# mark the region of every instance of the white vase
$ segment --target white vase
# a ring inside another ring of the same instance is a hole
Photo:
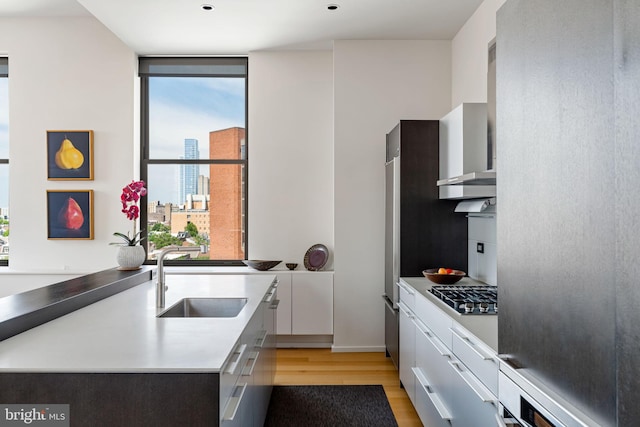
[[[120,246],[117,255],[117,262],[119,266],[118,270],[135,270],[139,269],[144,262],[146,257],[145,251],[143,247],[139,245],[134,246]]]

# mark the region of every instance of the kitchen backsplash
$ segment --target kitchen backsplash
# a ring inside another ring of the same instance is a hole
[[[496,246],[497,239],[496,224],[496,218],[495,214],[470,214],[468,218],[468,269],[467,273],[469,277],[493,285],[497,285],[497,269]]]

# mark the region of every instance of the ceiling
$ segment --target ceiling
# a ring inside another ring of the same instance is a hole
[[[194,55],[215,54],[245,54],[251,51],[287,49],[332,49],[332,40],[450,40],[484,0],[217,0],[0,0],[0,17],[61,16],[94,16],[138,54]],[[202,10],[203,3],[214,7],[211,11]],[[328,10],[329,3],[340,6],[335,10]]]

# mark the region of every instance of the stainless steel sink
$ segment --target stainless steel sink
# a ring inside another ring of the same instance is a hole
[[[247,298],[184,298],[173,305],[157,316],[162,318],[171,317],[181,317],[185,318],[190,317],[237,317],[247,302]]]

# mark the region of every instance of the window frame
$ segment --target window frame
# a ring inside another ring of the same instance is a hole
[[[2,56],[0,59],[0,78],[7,78],[7,80],[9,76],[8,69],[8,57]],[[0,259],[0,267],[7,267],[9,264],[9,259]],[[0,165],[9,165],[9,158],[7,153],[7,158],[0,158]]]
[[[249,190],[248,186],[249,166],[248,146],[249,142],[248,107],[248,81],[249,77],[248,62],[248,57],[141,57],[139,59],[140,101],[140,177],[148,186],[148,169],[150,165],[220,165],[231,164],[244,166],[244,190],[242,203],[244,214],[243,220],[244,232],[244,255],[248,259],[248,208]],[[245,154],[243,159],[152,159],[148,156],[150,151],[149,140],[149,77],[200,77],[204,78],[219,77],[241,77],[245,79],[245,121],[244,125],[245,137]],[[178,266],[244,266],[242,260],[165,260],[163,264]],[[142,231],[141,235],[148,244],[148,199],[145,195],[141,200],[140,207],[140,227]],[[205,70],[208,65],[214,68],[218,65],[227,66],[232,65],[244,67],[244,74],[232,74],[198,71],[198,66]],[[144,265],[156,265],[158,261],[146,259]],[[172,67],[183,68],[178,72],[169,72]],[[183,70],[190,65],[196,66],[191,71]],[[158,72],[163,67],[166,71]],[[148,247],[145,243],[145,253]]]

